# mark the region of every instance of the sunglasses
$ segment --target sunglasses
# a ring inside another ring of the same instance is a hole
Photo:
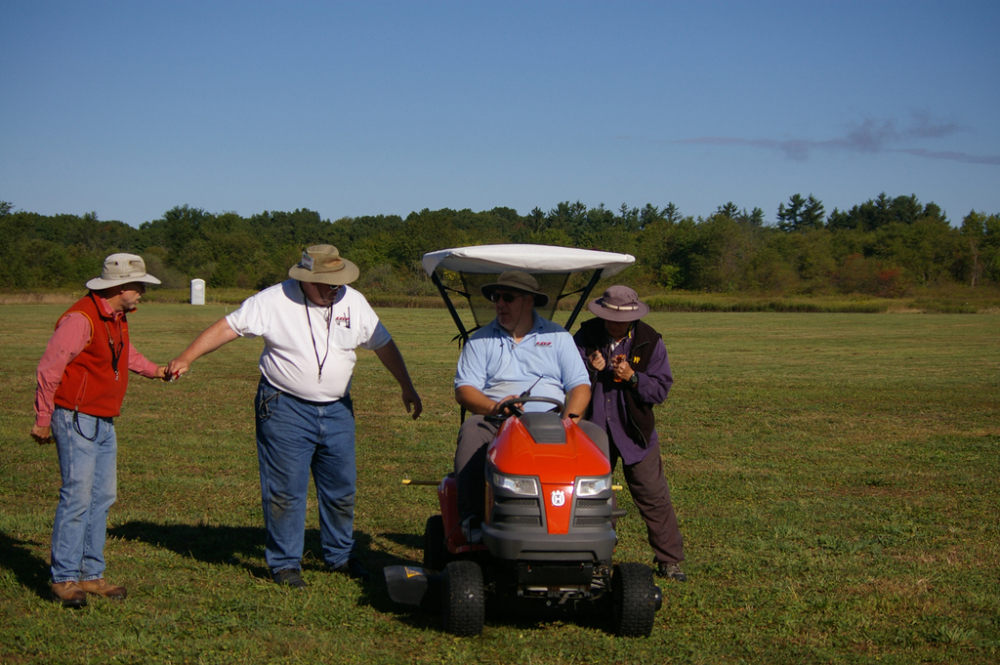
[[[334,293],[339,292],[341,285],[330,285],[322,283],[315,283],[317,290],[321,292]]]
[[[506,303],[512,303],[516,299],[527,294],[504,292],[502,293],[494,291],[489,298],[491,302],[496,303],[501,300]]]

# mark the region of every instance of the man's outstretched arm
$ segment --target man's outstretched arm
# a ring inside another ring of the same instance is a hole
[[[228,321],[224,318],[219,320],[206,329],[176,358],[170,361],[167,366],[166,375],[171,378],[176,378],[188,372],[193,362],[202,356],[212,352],[224,345],[240,337],[229,325]]]

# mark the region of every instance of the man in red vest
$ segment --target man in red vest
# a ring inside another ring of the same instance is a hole
[[[143,260],[137,255],[121,253],[106,257],[101,277],[87,281],[88,294],[69,308],[58,321],[37,370],[36,417],[30,436],[40,444],[55,440],[59,458],[62,484],[54,523],[51,553],[52,599],[67,607],[85,607],[87,593],[119,600],[126,598],[127,589],[104,580],[105,561],[103,553],[108,512],[116,497],[116,439],[113,418],[118,416],[127,387],[129,370],[149,378],[164,378],[166,366],[157,366],[137,352],[130,342],[127,313],[135,310],[147,284],[160,284],[159,279],[147,274]]]

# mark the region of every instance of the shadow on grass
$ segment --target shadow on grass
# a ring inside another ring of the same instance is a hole
[[[261,527],[243,527],[219,525],[163,524],[145,521],[133,521],[109,529],[108,534],[116,538],[143,543],[172,551],[179,555],[210,564],[239,566],[255,577],[269,579],[271,573],[264,563],[265,530]],[[402,620],[413,626],[424,628],[440,627],[440,614],[396,604],[389,598],[382,570],[385,566],[415,563],[372,548],[372,536],[355,530],[355,554],[370,573],[372,578],[367,581],[357,581],[362,594],[357,602],[383,613],[400,616]],[[303,571],[326,571],[318,529],[306,529],[302,566]],[[408,544],[422,543],[422,537],[398,535]]]
[[[381,536],[399,545],[412,549],[422,551],[424,547],[424,536],[422,533],[418,534],[408,533],[383,533]]]
[[[31,550],[37,543],[14,538],[0,530],[0,565],[13,573],[21,585],[48,600],[50,591],[49,582],[50,576],[48,563]]]
[[[263,560],[265,533],[262,527],[239,527],[220,525],[164,524],[144,521],[131,521],[109,529],[107,535],[126,540],[135,541],[170,550],[182,556],[189,557],[205,563],[234,565],[241,566],[256,577],[270,578],[269,570],[264,566],[251,563],[247,559]]]
[[[211,564],[240,566],[257,577],[270,578],[270,572],[264,563],[265,529],[260,527],[194,524],[164,524],[146,521],[132,521],[108,529],[109,536],[142,543],[172,551],[181,556]],[[354,533],[355,554],[371,572],[374,579],[381,579],[381,567],[409,562],[384,553],[372,551],[372,537],[358,530]],[[305,529],[302,570],[326,570],[319,529]]]

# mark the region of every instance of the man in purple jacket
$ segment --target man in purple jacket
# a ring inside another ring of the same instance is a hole
[[[666,350],[660,334],[640,320],[649,310],[632,289],[624,286],[612,286],[587,306],[597,318],[584,322],[573,338],[591,374],[592,396],[586,419],[606,429],[610,445],[610,462],[613,470],[621,457],[625,477],[634,502],[647,526],[648,540],[654,552],[658,575],[681,582],[687,579],[679,565],[683,558],[683,541],[663,470],[653,411],[654,406],[666,400],[673,381]]]

